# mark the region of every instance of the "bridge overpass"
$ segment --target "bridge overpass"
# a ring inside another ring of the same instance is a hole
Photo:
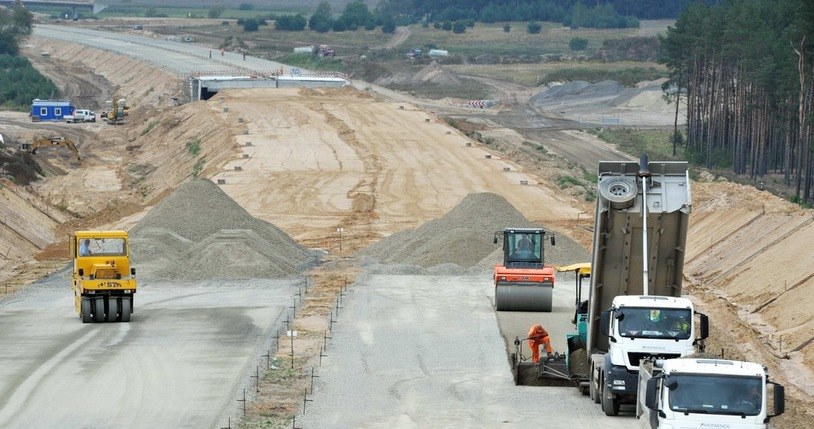
[[[22,0],[22,4],[25,6],[38,6],[55,7],[70,8],[75,18],[77,15],[77,11],[84,10],[89,10],[94,14],[98,13],[108,7],[108,5],[96,2],[95,0]],[[9,6],[13,5],[18,0],[0,0],[0,5]]]

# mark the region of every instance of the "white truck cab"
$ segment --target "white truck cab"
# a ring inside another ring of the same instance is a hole
[[[614,297],[611,308],[601,313],[600,326],[600,335],[608,336],[609,344],[607,353],[599,353],[591,355],[591,390],[600,393],[598,398],[607,414],[616,415],[621,403],[634,403],[637,393],[639,363],[643,359],[668,359],[688,356],[696,352],[696,345],[708,336],[708,316],[698,313],[697,323],[693,303],[689,299],[678,297],[634,295],[622,295]],[[697,334],[695,325],[700,325]]]
[[[95,112],[91,110],[85,109],[76,109],[72,115],[65,115],[64,117],[65,121],[69,123],[86,122],[95,122],[96,120]]]
[[[718,359],[682,358],[641,362],[639,376],[636,415],[642,428],[687,429],[701,428],[766,429],[770,418],[784,413],[784,386],[769,381],[765,368],[757,363]],[[773,413],[769,412],[767,404],[768,385],[773,385]]]

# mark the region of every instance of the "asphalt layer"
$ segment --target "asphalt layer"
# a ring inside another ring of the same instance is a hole
[[[239,416],[235,399],[246,385],[250,370],[259,356],[270,347],[271,334],[281,328],[300,284],[298,280],[252,280],[237,282],[204,282],[192,284],[143,284],[135,297],[135,310],[130,323],[83,324],[73,309],[73,295],[69,287],[69,271],[65,270],[4,299],[0,308],[0,428],[85,428],[108,427],[147,428],[187,428],[224,427]]]

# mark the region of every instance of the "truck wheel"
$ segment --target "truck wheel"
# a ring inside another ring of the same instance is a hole
[[[592,364],[589,379],[589,387],[590,397],[594,402],[595,403],[600,403],[600,397],[597,390],[595,381],[593,378],[594,369]]]
[[[604,180],[600,183],[599,192],[602,198],[608,202],[613,209],[625,209],[631,207],[634,203],[637,192],[637,187],[635,181],[631,179],[623,177],[612,177]]]
[[[605,392],[603,387],[601,395],[601,402],[602,408],[604,412],[607,416],[617,416],[620,408],[620,403],[618,398],[614,398],[611,393]]]
[[[86,298],[81,298],[81,318],[83,323],[89,323],[92,321],[91,314],[91,304],[90,300]]]

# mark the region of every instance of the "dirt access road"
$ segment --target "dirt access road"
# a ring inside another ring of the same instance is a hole
[[[584,214],[584,203],[568,197],[555,186],[534,179],[540,190],[530,191],[518,184],[507,187],[494,181],[494,164],[500,165],[498,176],[520,173],[535,179],[517,166],[505,172],[498,153],[483,153],[482,164],[475,163],[476,157],[464,162],[450,161],[471,149],[485,151],[450,128],[438,135],[431,131],[440,126],[433,115],[411,108],[409,103],[372,100],[367,107],[354,106],[348,110],[380,119],[387,126],[366,130],[365,118],[344,117],[344,104],[359,103],[360,94],[305,91],[299,104],[290,102],[282,92],[280,102],[291,107],[291,112],[278,112],[268,101],[256,106],[250,97],[236,98],[224,93],[207,103],[198,103],[152,113],[160,125],[142,135],[143,125],[135,125],[127,132],[130,146],[139,147],[121,161],[123,178],[130,166],[138,165],[150,173],[145,176],[152,197],[188,178],[196,161],[182,146],[198,138],[207,160],[203,172],[208,178],[228,173],[227,182],[251,176],[256,168],[280,175],[288,169],[305,179],[303,187],[290,182],[265,201],[249,209],[254,215],[268,219],[306,245],[338,251],[336,228],[346,222],[355,226],[344,250],[360,248],[376,238],[430,220],[456,204],[469,191],[494,189],[512,202],[525,201],[517,207],[531,219],[562,226],[567,214],[554,219],[543,219],[543,211]],[[700,279],[705,288],[697,288],[702,310],[713,316],[713,326],[718,326],[719,342],[728,355],[765,362],[776,378],[795,388],[788,392],[800,405],[793,403],[777,427],[797,427],[812,416],[805,416],[811,396],[810,367],[812,320],[809,305],[812,283],[805,258],[812,253],[802,251],[783,256],[783,251],[811,241],[810,212],[797,210],[770,196],[728,184],[708,183],[693,187],[699,221],[693,221],[688,259],[689,276]],[[258,180],[247,180],[229,191],[246,204],[268,186],[258,174]],[[97,71],[110,62],[108,54],[85,48],[76,60]],[[300,147],[289,143],[291,138],[313,153],[304,168],[295,169],[284,160]],[[233,170],[244,154],[253,155],[245,144],[251,137],[252,147],[262,145],[266,152],[239,174]],[[427,192],[388,195],[387,189],[398,191],[418,179],[418,184],[438,184]],[[722,221],[727,228],[749,236],[750,252],[730,252],[747,241],[734,232],[721,237]],[[123,91],[147,93],[144,89],[160,82],[139,81],[136,88],[121,82]],[[336,179],[327,185],[319,180],[321,165],[328,165],[329,176]],[[444,183],[463,183],[464,188],[443,196]],[[421,207],[407,217],[387,207]],[[549,199],[529,201],[529,192],[552,195]],[[793,270],[762,270],[758,267],[790,266],[801,267]],[[783,353],[777,353],[777,333],[783,333]],[[387,154],[375,152],[382,141],[389,145]],[[785,227],[779,235],[766,234],[766,230],[777,230],[778,225]],[[53,55],[59,56],[57,43],[48,42]],[[242,120],[241,102],[252,121]],[[398,166],[385,163],[394,159],[392,152],[398,152]],[[65,44],[63,50],[76,53],[75,45]],[[716,267],[724,259],[728,265],[726,271]],[[228,153],[228,159],[219,162],[218,153]],[[230,104],[217,105],[219,98],[228,99]],[[411,138],[420,129],[422,140]],[[767,204],[761,212],[756,200]],[[551,207],[536,207],[542,200]],[[308,130],[297,137],[297,128]],[[793,287],[777,289],[784,282]],[[390,188],[386,183],[404,183]],[[754,273],[760,273],[760,281],[755,281]],[[479,168],[475,171],[457,168]]]

